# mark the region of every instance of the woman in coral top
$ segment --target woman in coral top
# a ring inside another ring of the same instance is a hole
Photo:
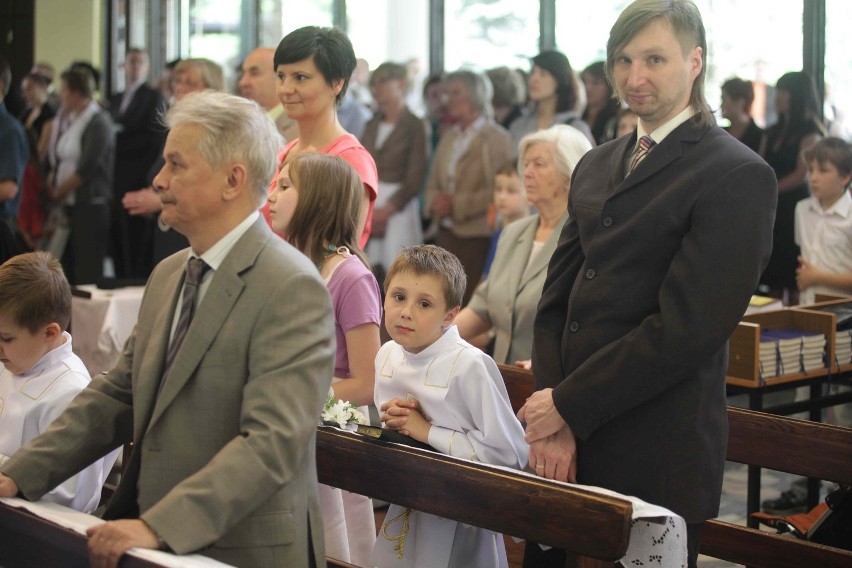
[[[352,46],[347,36],[337,29],[308,26],[293,31],[283,38],[275,52],[274,63],[279,80],[278,95],[288,116],[297,122],[300,136],[287,144],[279,158],[279,166],[291,157],[306,152],[315,152],[340,156],[355,168],[364,186],[364,193],[359,224],[359,246],[363,248],[369,237],[374,203],[377,195],[378,177],[375,162],[369,153],[352,134],[343,129],[337,118],[337,108],[346,91],[356,60]],[[264,216],[269,220],[268,203],[263,209]],[[275,180],[271,180],[270,193],[275,189]]]

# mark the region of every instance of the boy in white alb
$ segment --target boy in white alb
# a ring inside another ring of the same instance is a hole
[[[466,284],[465,272],[457,258],[442,248],[427,245],[406,248],[391,265],[386,278],[385,323],[392,340],[383,345],[376,358],[375,399],[385,426],[452,456],[520,469],[526,466],[529,449],[525,442],[523,429],[513,412],[499,370],[491,358],[461,339],[452,322],[459,310]],[[383,568],[397,567],[466,568],[507,567],[503,536],[497,533],[391,504],[374,548],[371,564]]]
[[[816,293],[837,294],[841,295],[852,294],[852,199],[849,192],[850,181],[852,177],[852,147],[842,139],[830,137],[821,140],[803,153],[808,166],[808,178],[812,196],[797,203],[795,214],[795,239],[801,250],[797,272],[797,284],[800,290],[800,304],[814,303]]]
[[[64,331],[70,321],[71,293],[59,262],[48,253],[37,252],[15,256],[0,266],[0,463],[4,462],[22,446],[43,432],[75,396],[89,384],[90,377],[82,361],[73,353],[71,335]],[[43,499],[89,513],[97,507],[104,482],[118,454],[118,450],[95,462],[45,495]]]

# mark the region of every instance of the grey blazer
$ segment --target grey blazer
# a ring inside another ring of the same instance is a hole
[[[157,265],[146,287],[137,324],[115,368],[96,377],[49,429],[2,467],[28,499],[35,499],[95,458],[131,440],[135,443],[128,468],[103,516],[108,519],[141,517],[178,553],[199,552],[227,563],[242,566],[308,566],[310,554],[315,565],[324,565],[323,529],[318,505],[315,454],[315,428],[332,378],[334,327],[327,289],[308,259],[271,232],[261,217],[238,241],[214,275],[164,385],[159,385],[187,251],[178,252]]]
[[[555,406],[577,437],[578,482],[612,489],[669,508],[693,524],[718,515],[727,439],[725,378],[729,336],[740,321],[770,254],[777,188],[774,173],[762,159],[718,127],[697,127],[690,119],[668,134],[626,178],[625,159],[636,143],[635,133],[590,150],[578,163],[572,181],[569,218],[551,261],[534,327],[533,370],[538,388],[552,387]]]
[[[510,223],[501,232],[494,258],[488,277],[480,283],[467,306],[483,319],[491,323],[495,334],[494,359],[499,363],[512,364],[516,361],[530,359],[532,347],[534,318],[547,272],[548,264],[557,244],[560,232],[559,227],[553,231],[531,264],[527,267],[540,217],[536,214]],[[567,210],[559,221],[560,229],[568,217]]]

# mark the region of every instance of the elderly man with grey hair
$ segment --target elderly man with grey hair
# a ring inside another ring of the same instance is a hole
[[[146,287],[137,325],[114,369],[96,377],[49,429],[5,463],[0,476],[0,495],[35,499],[98,457],[130,441],[135,444],[117,489],[104,514],[108,522],[88,530],[92,566],[114,566],[130,547],[169,549],[181,554],[197,551],[230,564],[255,567],[324,565],[324,552],[315,467],[315,426],[332,378],[334,343],[333,319],[327,289],[308,259],[272,233],[256,209],[264,202],[281,139],[273,123],[254,102],[222,93],[206,91],[185,96],[166,116],[170,130],[164,150],[165,165],[153,182],[163,201],[163,219],[187,237],[191,246],[158,264]]]

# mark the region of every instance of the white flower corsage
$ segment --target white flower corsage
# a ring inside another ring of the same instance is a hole
[[[368,420],[360,410],[349,402],[337,399],[331,390],[326,400],[321,417],[323,422],[335,424],[342,429],[355,430],[358,424],[369,424]]]

